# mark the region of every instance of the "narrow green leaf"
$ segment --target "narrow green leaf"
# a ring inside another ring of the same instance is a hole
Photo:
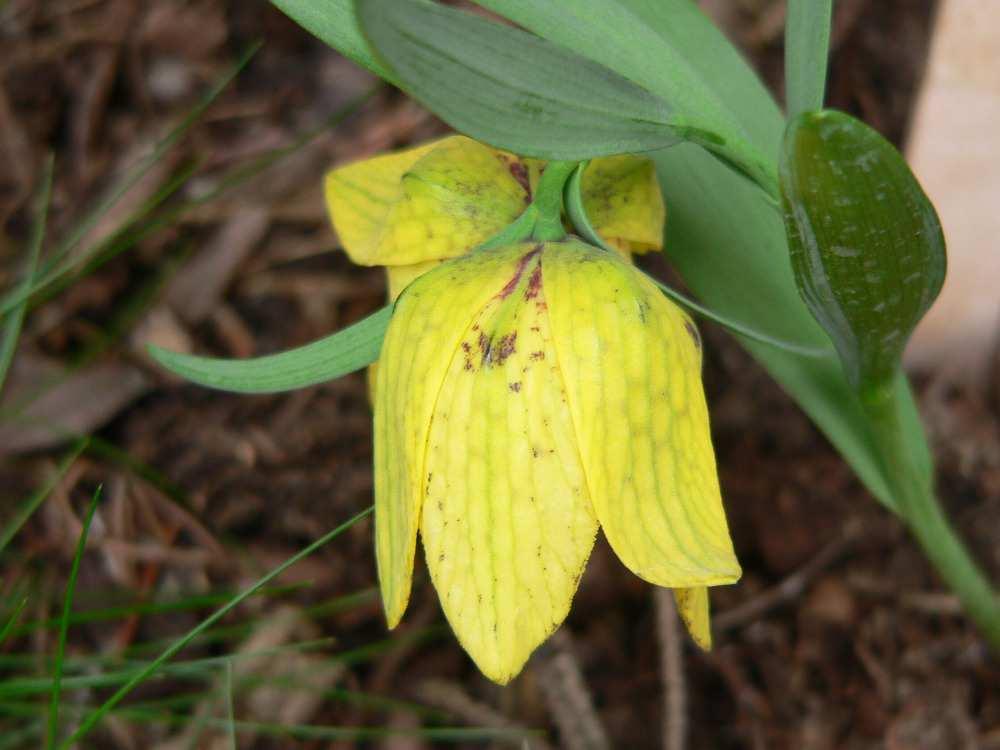
[[[282,353],[244,360],[219,359],[176,353],[151,345],[148,349],[151,357],[168,370],[195,383],[220,390],[243,393],[270,393],[292,390],[328,381],[357,370],[373,362],[378,358],[385,332],[392,314],[392,306],[387,306],[360,321],[334,334],[304,346]]]
[[[397,75],[404,89],[458,130],[487,143],[525,155],[556,160],[576,161],[594,156],[662,148],[682,139],[667,126],[672,123],[670,108],[648,92],[601,65],[523,31],[425,0],[358,0],[359,16],[365,35]]]
[[[17,622],[27,603],[28,599],[27,595],[22,595],[19,598],[12,611],[0,631],[0,646],[2,646],[13,630]]]
[[[910,334],[941,290],[946,266],[944,236],[935,210],[899,152],[873,129],[843,112],[805,112],[789,124],[784,141],[780,173],[785,222],[795,278],[804,301],[834,342],[851,384],[861,389],[886,388],[892,383]]]
[[[24,297],[7,314],[7,319],[0,343],[0,392],[2,392],[6,377],[14,356],[27,307],[29,291],[33,285],[39,256],[44,239],[50,205],[53,176],[54,158],[50,155],[46,161],[43,175],[38,207],[28,251],[28,257],[20,292]]]
[[[66,588],[55,657],[48,717],[46,746],[53,748],[58,737],[58,725],[61,690],[66,643],[73,598],[80,565],[85,549],[89,532],[101,495],[101,485],[94,492],[83,523]]]
[[[732,98],[745,100],[762,89],[756,77],[690,0],[573,0],[569,2],[540,2],[536,0],[475,0],[479,3],[546,39],[602,65],[644,88],[670,106],[673,132],[709,150],[726,164],[747,176],[776,198],[777,194],[775,171],[770,151],[754,143],[753,130],[740,120]],[[774,107],[766,96],[753,102],[767,110]]]
[[[60,750],[68,750],[83,737],[111,710],[116,706],[138,685],[147,679],[189,643],[231,611],[279,576],[286,570],[302,559],[308,556],[372,513],[374,508],[368,508],[353,517],[301,550],[273,569],[196,626],[165,650],[152,662],[130,679],[99,707],[87,715],[78,728],[60,746]]]
[[[793,118],[804,112],[822,109],[823,104],[827,72],[832,10],[832,0],[788,0],[785,33],[785,86],[788,117]]]

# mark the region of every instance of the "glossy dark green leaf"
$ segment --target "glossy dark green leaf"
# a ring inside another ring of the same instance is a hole
[[[832,339],[852,385],[863,390],[891,383],[911,332],[939,293],[945,274],[945,243],[937,214],[899,152],[873,129],[845,113],[827,111],[802,114],[788,125],[783,145],[780,176],[785,223],[796,283],[807,306]]]
[[[188,380],[209,387],[232,392],[249,393],[268,393],[292,390],[328,381],[359,369],[375,361],[379,355],[392,310],[387,306],[358,322],[336,333],[307,345],[285,352],[256,358],[239,360],[210,358],[177,353],[153,346],[149,346],[149,354],[163,367]]]
[[[358,0],[360,26],[379,55],[398,78],[405,90],[458,130],[493,146],[540,158],[573,161],[601,155],[651,150],[677,143],[681,138],[672,128],[671,110],[666,103],[604,66],[526,32],[426,0]]]
[[[822,109],[827,73],[832,11],[832,0],[788,0],[785,34],[785,85],[788,117],[793,118],[804,112]]]

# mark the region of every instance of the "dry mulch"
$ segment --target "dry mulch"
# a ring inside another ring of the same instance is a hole
[[[285,396],[236,397],[181,384],[151,366],[141,353],[146,341],[227,357],[265,353],[307,342],[377,309],[385,292],[379,271],[352,267],[338,251],[324,215],[319,184],[325,166],[432,137],[443,125],[396,93],[382,88],[288,159],[218,200],[204,204],[32,312],[13,373],[18,395],[48,383],[48,394],[31,408],[35,422],[58,419],[127,453],[139,469],[106,450],[88,450],[18,538],[19,569],[0,570],[0,592],[27,570],[39,580],[32,617],[49,616],[58,604],[86,500],[100,481],[106,496],[81,573],[78,600],[81,609],[109,596],[130,599],[240,587],[372,501],[370,413],[362,374]],[[706,379],[724,494],[745,576],[739,585],[714,591],[717,646],[709,655],[682,644],[690,748],[1000,748],[1000,670],[898,523],[880,509],[799,410],[725,334],[706,326]],[[256,39],[264,47],[194,130],[88,237],[95,241],[192,161],[202,170],[177,200],[210,191],[227,169],[293,141],[372,89],[374,81],[262,3],[155,0],[10,0],[0,11],[0,148],[9,167],[0,172],[0,286],[12,280],[29,223],[28,206],[47,150],[58,156],[51,233],[64,237],[88,205]],[[443,708],[451,725],[543,727],[553,745],[580,747],[606,736],[614,747],[660,747],[664,634],[649,587],[627,573],[601,541],[596,548],[567,625],[509,690],[484,682],[447,633],[426,575],[418,583],[402,634],[430,631],[428,637],[350,666],[331,666],[318,651],[298,654],[283,666],[313,675],[317,685],[364,690]],[[843,1],[838,3],[829,102],[862,116],[897,142],[903,139],[925,49],[932,9],[928,3]],[[917,385],[939,462],[941,493],[955,522],[998,581],[1000,577],[1000,394],[961,390],[926,375]],[[377,601],[370,593],[350,607],[306,618],[303,608],[375,585],[368,521],[296,568],[283,582],[311,585],[243,610],[266,625],[235,647],[247,650],[331,635],[338,652],[382,640],[386,634]],[[378,709],[255,689],[237,704],[238,715],[291,723],[412,727],[420,723],[413,711]],[[41,483],[67,449],[49,430],[0,428],[0,494],[7,509]],[[711,5],[775,89],[780,91],[781,2],[749,1]],[[73,628],[70,653],[108,652],[182,632],[196,616],[177,614]],[[173,747],[185,730],[110,722],[89,747]],[[50,637],[18,640],[20,649],[51,653]],[[245,747],[286,747],[292,743],[245,735]],[[422,746],[408,737],[370,743],[394,749]],[[142,688],[144,698],[169,690],[169,685]]]

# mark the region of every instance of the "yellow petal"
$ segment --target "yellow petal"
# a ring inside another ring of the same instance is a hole
[[[435,141],[417,147],[368,159],[333,169],[327,173],[324,184],[327,207],[335,230],[345,251],[354,262],[363,265],[380,265],[380,247],[393,210],[403,197],[402,180],[404,174],[421,158],[443,142]]]
[[[638,253],[661,249],[665,218],[665,207],[653,163],[650,159],[629,155],[622,155],[592,160],[584,173],[581,189],[585,209],[594,228],[603,239],[617,249]]]
[[[375,516],[376,555],[384,607],[390,627],[395,627],[402,615],[409,597],[417,531],[426,478],[424,470],[427,441],[434,405],[453,355],[474,316],[510,277],[516,264],[514,260],[496,253],[478,253],[444,264],[414,281],[398,300],[387,331],[377,369],[374,412]]]
[[[362,265],[407,265],[460,256],[507,226],[524,210],[529,198],[518,170],[527,170],[520,161],[462,136],[454,136],[415,149],[332,170],[326,177],[326,197],[334,225],[351,260]]]
[[[404,200],[399,203],[386,237],[382,254],[386,264],[396,265],[416,263],[459,256],[493,236],[516,219],[528,204],[528,195],[522,183],[511,170],[513,162],[497,151],[465,137],[455,137],[443,142],[414,165],[403,177]]]
[[[498,294],[481,310],[452,361],[439,395],[428,443],[426,489],[421,528],[426,560],[446,616],[461,643],[485,675],[503,685],[519,672],[534,649],[564,621],[597,532],[564,388],[556,363],[540,274],[539,253],[528,243],[512,248],[519,261],[514,276],[494,289]]]
[[[701,379],[700,351],[691,321],[640,273],[615,256],[574,241],[549,245],[541,260],[554,339],[596,514],[614,551],[639,576],[658,585],[679,588],[731,583],[740,577],[722,506]]]
[[[706,587],[674,589],[673,592],[678,612],[694,642],[701,648],[707,651],[711,649],[712,642],[710,618],[710,609],[708,591]]]

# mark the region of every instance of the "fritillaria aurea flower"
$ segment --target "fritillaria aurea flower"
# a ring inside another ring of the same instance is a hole
[[[393,291],[398,298],[382,349],[374,391],[376,553],[383,603],[390,628],[401,620],[409,598],[418,532],[444,613],[464,648],[485,675],[502,685],[517,675],[532,652],[564,621],[599,528],[626,567],[649,582],[674,589],[679,610],[696,643],[710,646],[707,586],[732,583],[740,576],[723,512],[702,385],[700,344],[691,320],[624,257],[569,237],[555,241],[522,241],[486,250],[468,251],[518,217],[542,167],[460,138],[405,152],[407,167],[374,158],[376,178],[369,183],[361,163],[331,173],[327,185],[334,223],[349,254],[408,278]],[[664,212],[658,189],[637,205],[600,180],[591,180],[594,226],[621,251],[657,247]],[[481,155],[473,164],[433,159],[442,144]],[[608,227],[631,227],[614,235]],[[645,236],[633,229],[647,223]]]

